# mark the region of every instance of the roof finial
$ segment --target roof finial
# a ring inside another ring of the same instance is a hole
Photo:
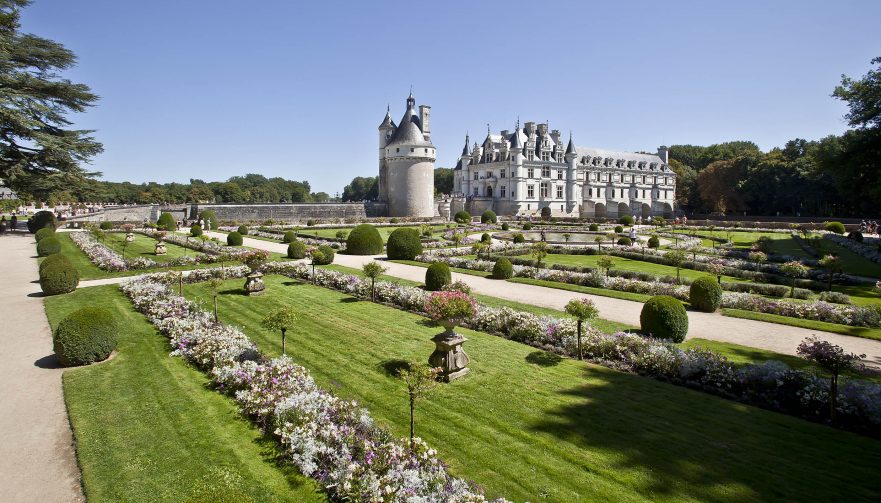
[[[487,125],[487,133],[489,137],[491,134],[490,124],[488,122]]]

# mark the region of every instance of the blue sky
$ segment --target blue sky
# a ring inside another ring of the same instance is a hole
[[[397,122],[411,84],[418,102],[432,105],[432,138],[438,149],[438,166],[454,166],[467,129],[479,142],[490,124],[493,131],[512,129],[516,120],[549,121],[551,128],[573,133],[578,145],[625,150],[654,150],[659,144],[709,144],[731,140],[753,140],[766,150],[795,137],[814,139],[845,130],[844,105],[829,97],[841,74],[862,76],[874,56],[881,56],[881,1],[599,2],[337,2],[186,0],[38,0],[23,12],[23,30],[62,42],[79,56],[79,65],[65,76],[89,85],[103,98],[95,108],[74,118],[77,127],[95,129],[106,150],[92,164],[108,181],[155,181],[220,180],[251,172],[309,181],[314,189],[334,194],[355,176],[376,175],[377,129],[388,103]]]

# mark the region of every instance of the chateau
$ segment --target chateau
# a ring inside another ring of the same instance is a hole
[[[434,171],[436,155],[435,148],[430,139],[430,105],[420,105],[417,113],[414,97],[411,92],[406,101],[406,110],[398,126],[392,120],[388,108],[384,119],[379,127],[379,170],[378,199],[380,204],[385,206],[385,215],[393,217],[434,217],[436,213],[434,202]]]
[[[454,191],[466,197],[466,207],[474,215],[490,209],[501,215],[537,216],[543,213],[562,217],[609,218],[631,215],[635,217],[672,216],[675,197],[675,174],[668,165],[668,149],[662,145],[654,154],[613,151],[575,146],[570,133],[568,144],[564,147],[559,130],[548,130],[548,125],[528,122],[521,128],[519,122],[513,132],[504,129],[498,136],[489,132],[481,145],[475,142],[469,151],[469,139],[466,135],[464,148],[454,171]]]

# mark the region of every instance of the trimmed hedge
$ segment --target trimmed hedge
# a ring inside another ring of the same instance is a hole
[[[42,268],[39,275],[40,286],[45,295],[57,295],[71,292],[75,290],[79,281],[79,277],[77,269],[73,266],[69,260],[58,260]]]
[[[38,243],[42,240],[46,238],[55,236],[55,230],[51,228],[46,227],[38,230],[35,234],[35,239]]]
[[[625,236],[626,237],[621,237],[617,240],[617,244],[619,245],[626,246],[631,246],[632,242],[630,238]]]
[[[173,232],[177,230],[177,224],[174,218],[171,214],[167,212],[163,212],[157,221],[157,228],[160,230],[164,230],[169,232]]]
[[[487,233],[483,233],[481,236],[481,240],[480,238],[481,243],[491,243],[492,239],[491,235]]]
[[[862,242],[864,241],[864,237],[862,233],[858,231],[851,231],[847,236],[848,239],[857,241],[858,242]]]
[[[243,242],[243,237],[238,231],[232,231],[227,236],[227,242],[228,246],[242,246]]]
[[[423,249],[418,229],[412,228],[400,228],[393,231],[389,236],[386,248],[387,255],[389,259],[398,260],[412,260],[417,256],[422,253]]]
[[[701,311],[708,312],[715,312],[721,305],[723,291],[717,280],[713,277],[705,276],[694,280],[690,287],[689,296],[689,301],[692,307]]]
[[[243,236],[244,236],[248,235],[249,231],[248,227],[245,225],[240,225],[237,230],[237,232]]]
[[[645,334],[657,338],[670,340],[677,343],[684,341],[688,328],[688,317],[683,303],[673,297],[660,295],[652,297],[644,304],[640,316],[641,331]]]
[[[488,223],[497,223],[497,216],[494,212],[490,210],[486,210],[481,216],[481,223],[487,224]]]
[[[652,236],[648,239],[647,246],[650,248],[659,248],[660,244],[659,238],[656,236]]]
[[[373,225],[367,224],[362,224],[357,226],[351,231],[346,239],[346,253],[353,255],[376,255],[382,253],[383,249],[383,240],[378,230]]]
[[[99,228],[102,230],[111,230],[113,227],[113,223],[109,221],[103,221],[99,224]]]
[[[302,259],[306,257],[306,248],[305,244],[299,241],[294,241],[289,244],[287,251],[287,257],[291,259]]]
[[[504,231],[508,231],[509,229],[510,228],[508,223],[506,222],[501,225],[501,229]]]
[[[103,308],[91,307],[84,307],[72,313],[60,322],[53,335],[53,349],[56,354],[61,365],[66,367],[84,365],[105,360],[117,346],[117,326],[112,313]]]
[[[824,226],[825,230],[841,235],[845,233],[845,226],[840,222],[825,222]]]
[[[425,285],[427,291],[439,291],[443,289],[443,287],[451,283],[451,272],[449,267],[446,263],[436,262],[430,265],[426,270]]]
[[[523,234],[519,233],[513,235],[513,242],[517,244],[523,243],[525,242],[525,238]]]
[[[46,257],[50,255],[59,253],[61,249],[60,243],[56,237],[50,236],[51,237],[46,237],[37,243],[37,255],[40,257]]]
[[[588,230],[592,232],[595,232],[599,230],[599,228],[598,224],[594,223],[593,223],[589,225]]]
[[[293,231],[287,231],[284,235],[282,241],[284,243],[292,243],[296,241],[297,240],[296,233]]]
[[[55,230],[56,224],[55,214],[50,211],[45,210],[36,212],[33,216],[28,219],[27,224],[28,231],[33,234],[45,227],[49,227]]]
[[[492,278],[497,279],[509,279],[513,277],[513,266],[511,262],[507,257],[501,257],[496,260],[492,273]]]
[[[315,265],[328,265],[333,263],[335,256],[335,250],[328,245],[322,245],[317,248],[318,253],[320,251],[320,259],[315,261]]]
[[[70,267],[74,267],[72,262],[64,254],[59,253],[50,255],[44,259],[40,262],[38,267],[39,273],[42,273],[44,269],[54,264],[59,263],[63,263],[70,266]]]
[[[614,227],[614,232],[617,233],[622,233],[623,231],[623,227],[620,225]]]
[[[527,222],[523,224],[522,225],[522,230],[523,230],[527,231],[532,229],[532,223],[528,222]]]
[[[472,220],[471,214],[466,211],[462,210],[457,212],[454,216],[454,221],[461,224],[465,224],[470,223]]]
[[[632,226],[634,223],[634,219],[632,215],[625,215],[619,218],[619,224],[626,226]]]
[[[193,224],[191,227],[190,232],[191,236],[196,237],[202,236],[203,232],[202,227],[198,224]]]

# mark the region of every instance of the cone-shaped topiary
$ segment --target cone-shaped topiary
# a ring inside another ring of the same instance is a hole
[[[37,243],[37,255],[40,257],[46,257],[50,255],[55,254],[60,252],[60,243],[56,237],[50,236],[51,237],[46,237]]]
[[[78,270],[68,261],[58,261],[45,266],[40,272],[39,277],[41,289],[45,295],[55,295],[67,293],[74,291],[78,285],[79,279]]]
[[[55,237],[55,230],[49,227],[45,227],[38,230],[35,234],[35,239],[38,243],[45,238],[50,237]]]
[[[387,247],[387,255],[389,259],[398,260],[412,260],[417,256],[421,254],[423,250],[418,229],[412,228],[400,228],[393,231],[388,238]]]
[[[285,243],[292,243],[297,240],[296,233],[293,231],[288,231],[284,234],[282,242]]]
[[[163,212],[157,221],[157,229],[162,230],[169,232],[174,232],[177,228],[177,224],[174,218],[171,214],[167,212]]]
[[[349,234],[346,240],[346,253],[353,255],[374,255],[382,253],[383,249],[383,241],[379,232],[373,225],[367,224],[362,224],[355,227]]]
[[[496,223],[497,221],[497,216],[494,212],[490,210],[486,210],[481,216],[481,223]]]
[[[116,347],[117,341],[116,333],[117,327],[112,313],[103,308],[91,307],[85,307],[74,312],[60,322],[53,335],[53,348],[62,366],[77,366],[105,360]]]
[[[449,267],[446,263],[436,262],[430,265],[426,271],[426,276],[425,280],[426,290],[433,291],[439,291],[443,289],[443,287],[451,283],[451,272]]]
[[[49,227],[55,230],[56,224],[55,214],[50,211],[44,210],[36,212],[32,217],[30,217],[27,222],[27,227],[30,233],[35,233],[39,230],[45,227]]]
[[[688,317],[682,302],[675,298],[661,295],[652,297],[644,304],[640,316],[641,331],[645,334],[653,337],[670,340],[674,342],[682,342],[687,334],[688,326]]]
[[[723,291],[716,278],[705,276],[695,280],[690,287],[689,296],[689,301],[692,307],[701,311],[708,312],[714,312],[720,307],[722,298]]]
[[[202,236],[203,232],[202,227],[198,224],[192,224],[190,232],[191,236],[196,237]]]
[[[287,257],[291,259],[302,259],[306,257],[306,245],[299,241],[294,241],[289,244],[287,251]]]
[[[238,232],[234,231],[227,234],[227,242],[228,246],[241,246],[243,243],[243,236]]]
[[[504,257],[500,257],[494,265],[492,273],[492,277],[495,279],[510,279],[513,275],[513,268],[512,264],[508,258]]]
[[[248,235],[249,229],[246,225],[240,225],[237,230],[239,234],[241,234],[243,236]]]
[[[459,210],[454,216],[454,221],[458,223],[463,224],[470,223],[472,219],[471,214],[464,210]]]

